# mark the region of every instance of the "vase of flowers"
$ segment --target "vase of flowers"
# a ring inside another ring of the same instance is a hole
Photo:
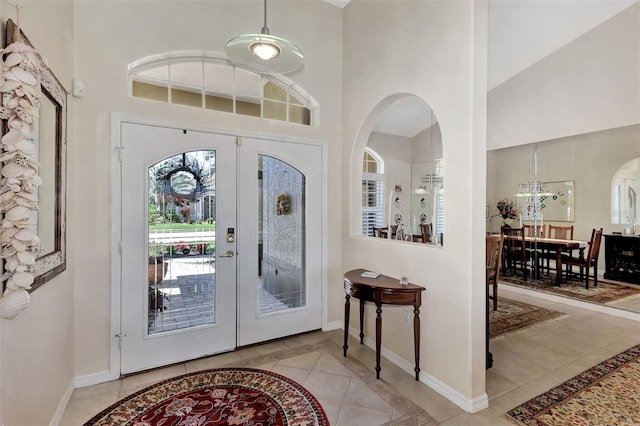
[[[517,217],[517,211],[515,207],[514,202],[507,198],[497,201],[496,207],[499,212],[491,216],[490,221],[494,217],[500,217],[504,226],[512,227],[511,226]]]

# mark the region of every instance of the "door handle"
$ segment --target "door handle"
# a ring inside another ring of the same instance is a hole
[[[233,250],[229,250],[224,254],[219,256],[219,257],[223,257],[228,258],[234,257],[234,252]]]

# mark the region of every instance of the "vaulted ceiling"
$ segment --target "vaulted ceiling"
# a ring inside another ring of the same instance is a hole
[[[586,33],[639,0],[489,0],[488,23],[488,90],[492,89],[523,71],[550,54]],[[406,98],[391,106],[374,130],[378,132],[402,136],[411,137],[430,126],[429,108],[417,99]],[[350,0],[325,0],[343,8]],[[407,111],[416,111],[409,115]],[[415,118],[421,115],[422,119]]]

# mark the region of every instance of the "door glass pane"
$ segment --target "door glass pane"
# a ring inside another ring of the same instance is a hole
[[[148,310],[148,330],[149,334],[215,323],[215,230],[216,207],[215,184],[215,151],[202,150],[182,153],[153,164],[148,170]]]
[[[290,165],[273,157],[258,155],[258,204],[259,208],[258,223],[258,284],[257,289],[258,305],[258,314],[266,314],[306,306],[305,257],[305,175]]]

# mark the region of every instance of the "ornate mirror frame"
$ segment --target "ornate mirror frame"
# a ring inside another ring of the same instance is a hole
[[[39,127],[39,134],[34,136],[38,153],[38,160],[41,164],[39,175],[45,180],[49,177],[53,178],[55,182],[46,182],[54,194],[42,194],[46,187],[40,187],[38,197],[40,204],[40,208],[38,212],[38,223],[46,223],[51,225],[47,236],[40,238],[51,242],[48,248],[37,256],[36,261],[31,270],[35,279],[30,291],[34,290],[59,274],[66,269],[66,156],[67,134],[67,91],[48,66],[39,55],[35,55],[41,78],[42,95],[40,99],[42,103],[49,102],[54,112],[54,123],[47,128]],[[7,38],[7,45],[17,41],[33,46],[24,33],[9,19],[6,26]],[[55,141],[55,147],[45,147],[40,141]],[[54,158],[44,158],[43,151]],[[46,204],[41,202],[45,197],[49,200]],[[37,233],[40,237],[40,228]]]

